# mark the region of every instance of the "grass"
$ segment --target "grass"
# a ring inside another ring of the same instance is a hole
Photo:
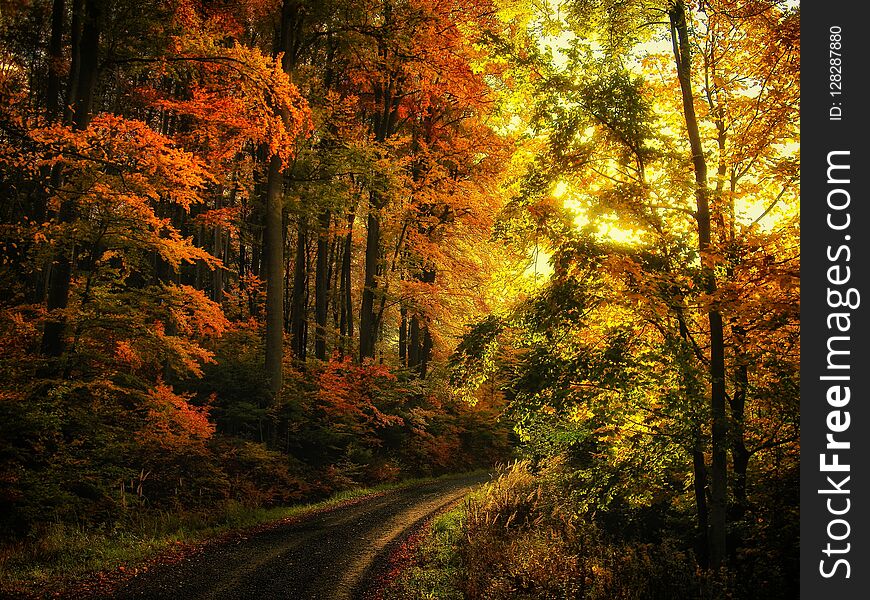
[[[136,524],[114,529],[98,529],[60,523],[47,525],[27,539],[0,547],[0,594],[19,593],[37,594],[49,587],[63,586],[100,572],[133,571],[158,556],[190,549],[193,545],[242,529],[264,526],[280,521],[300,517],[370,496],[457,476],[448,475],[437,478],[410,479],[399,482],[344,490],[320,502],[270,508],[252,507],[230,500],[210,512],[152,514],[144,517]]]
[[[465,576],[458,547],[464,542],[463,524],[467,516],[468,499],[465,502],[435,517],[425,532],[419,544],[415,549],[412,561],[382,592],[381,600],[403,600],[409,598],[424,600],[461,600],[465,597],[461,589],[461,579]],[[484,492],[484,488],[473,491],[469,498],[480,498]]]

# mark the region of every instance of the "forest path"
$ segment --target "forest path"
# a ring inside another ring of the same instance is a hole
[[[476,486],[486,480],[488,476],[477,474],[435,481],[408,488],[397,489],[353,504],[317,513],[309,517],[234,541],[205,547],[203,551],[179,563],[156,568],[129,581],[111,597],[117,599],[231,600],[235,599],[356,600],[367,588],[384,556],[419,524],[441,509],[458,501]]]

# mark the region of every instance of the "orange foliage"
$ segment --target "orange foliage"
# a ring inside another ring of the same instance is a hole
[[[395,380],[395,376],[386,365],[373,364],[355,365],[349,359],[339,360],[333,359],[326,363],[318,378],[318,397],[325,411],[330,415],[344,419],[348,417],[357,422],[358,426],[375,428],[403,424],[401,417],[383,413],[374,404],[380,383]]]
[[[129,365],[134,370],[142,366],[142,359],[136,351],[127,340],[121,340],[116,343],[115,356],[120,363]]]
[[[173,38],[163,68],[177,70],[180,80],[190,81],[187,97],[167,96],[155,90],[139,90],[152,105],[195,118],[196,125],[187,136],[190,142],[201,148],[211,163],[235,158],[246,144],[267,145],[270,155],[278,155],[286,164],[294,157],[297,140],[310,134],[312,127],[311,114],[307,102],[282,68],[280,55],[275,58],[267,57],[257,48],[234,43],[227,47],[226,14],[215,13],[209,16],[199,16],[187,8],[179,19],[186,32]]]
[[[198,215],[195,219],[195,221],[202,224],[207,227],[212,228],[219,227],[235,235],[238,231],[237,222],[240,212],[240,208],[235,206],[212,209]]]
[[[215,427],[208,419],[208,406],[199,407],[191,405],[189,401],[192,395],[178,394],[174,392],[172,387],[161,382],[148,392],[147,424],[139,435],[142,443],[159,446],[166,449],[177,449],[199,445],[214,433]]]
[[[64,164],[66,177],[66,186],[58,191],[56,202],[66,199],[76,202],[98,228],[100,238],[115,241],[118,247],[131,246],[155,251],[175,269],[183,262],[201,260],[212,269],[221,264],[217,259],[182,236],[169,219],[157,215],[155,205],[160,202],[174,203],[186,211],[194,204],[202,203],[202,190],[213,179],[202,161],[192,154],[179,148],[172,140],[154,131],[143,122],[105,113],[94,118],[86,130],[80,131],[61,125],[37,129],[31,132],[32,139],[43,145],[44,165]],[[65,234],[84,235],[74,228],[48,224],[42,233],[46,239],[55,239]]]

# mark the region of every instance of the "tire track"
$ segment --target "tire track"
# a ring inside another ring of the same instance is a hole
[[[307,518],[238,540],[204,548],[201,552],[177,564],[161,566],[130,580],[110,598],[118,600],[137,599],[226,600],[255,598],[263,600],[355,600],[368,589],[368,581],[374,577],[379,558],[429,516],[450,504],[457,502],[475,486],[485,480],[485,476],[465,476],[392,491],[354,504],[319,513]]]

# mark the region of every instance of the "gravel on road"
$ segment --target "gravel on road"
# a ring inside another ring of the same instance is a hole
[[[373,571],[378,559],[420,523],[439,510],[458,501],[477,485],[486,480],[486,475],[471,475],[437,480],[414,487],[397,489],[353,504],[325,511],[245,537],[205,546],[202,551],[178,563],[160,566],[130,580],[110,598],[117,600],[139,599],[182,600],[356,600],[368,586],[367,582],[377,575]]]

